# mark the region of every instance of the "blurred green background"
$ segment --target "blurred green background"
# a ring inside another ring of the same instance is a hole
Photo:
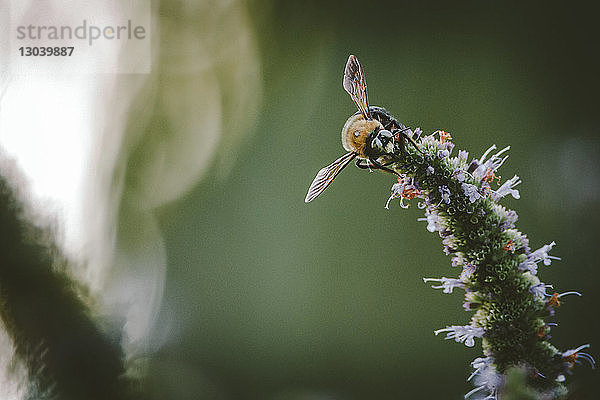
[[[463,312],[461,292],[449,295],[430,289],[421,278],[459,275],[443,252],[440,238],[426,231],[417,207],[384,209],[393,177],[348,167],[319,199],[308,205],[302,201],[316,172],[344,153],[340,141],[340,129],[355,107],[340,85],[347,56],[355,53],[365,68],[371,105],[382,105],[404,123],[428,133],[441,128],[451,133],[457,146],[478,158],[490,145],[511,146],[510,158],[500,172],[505,180],[517,173],[522,179],[521,200],[505,199],[503,204],[519,212],[518,227],[530,237],[532,249],[556,240],[552,254],[563,258],[549,267],[540,266],[539,277],[559,291],[580,290],[583,298],[567,298],[554,319],[561,325],[552,331],[554,344],[563,350],[591,342],[591,353],[599,356],[598,286],[599,280],[597,248],[600,230],[598,73],[600,65],[596,12],[575,2],[415,2],[315,1],[295,2],[253,1],[241,4],[249,16],[261,66],[262,94],[256,93],[257,118],[249,121],[250,133],[236,140],[240,150],[225,172],[218,162],[202,182],[180,199],[160,209],[159,220],[167,251],[167,282],[155,335],[163,346],[150,362],[148,385],[154,399],[337,399],[460,398],[473,387],[465,381],[471,371],[468,363],[481,354],[480,341],[473,349],[432,335],[435,329],[468,323],[471,314]],[[574,398],[595,398],[592,384],[595,374],[586,367],[578,367],[571,382]],[[169,17],[178,2],[163,2],[160,13]],[[121,225],[122,234],[137,227]],[[193,15],[179,23],[193,24]],[[227,103],[229,94],[225,90],[221,101]]]

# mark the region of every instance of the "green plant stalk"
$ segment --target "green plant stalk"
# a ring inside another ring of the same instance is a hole
[[[449,156],[454,148],[450,135],[442,131],[422,138],[419,129],[407,133],[415,142],[416,146],[397,135],[393,148],[378,160],[400,176],[385,207],[394,199],[400,199],[400,205],[406,208],[405,200],[417,199],[419,208],[425,208],[429,232],[437,231],[443,239],[445,253],[452,256],[452,265],[462,270],[457,278],[423,278],[427,281],[438,282],[445,293],[452,293],[454,288],[465,289],[464,309],[475,312],[468,326],[451,326],[435,331],[436,335],[445,332],[447,338],[473,346],[476,338],[482,338],[483,356],[473,361],[472,365],[475,370],[469,379],[474,381],[476,387],[464,397],[495,399],[502,392],[506,372],[512,367],[524,368],[527,372],[526,384],[542,398],[559,398],[566,395],[565,376],[578,363],[585,359],[594,367],[593,357],[580,351],[588,345],[561,352],[549,342],[549,332],[555,324],[546,322],[560,304],[559,299],[568,294],[581,295],[577,292],[546,294],[546,290],[553,286],[541,283],[537,276],[537,263],[542,262],[546,265],[559,258],[547,255],[555,242],[531,252],[528,238],[516,229],[517,214],[499,205],[499,200],[509,194],[519,199],[519,192],[513,188],[521,182],[516,175],[500,186],[495,174],[506,159],[505,153],[508,147],[492,155],[494,145],[480,158],[469,161],[467,152],[461,151],[454,157]]]
[[[31,221],[25,206],[15,192],[13,184],[0,174],[0,247],[3,257],[0,267],[0,317],[3,327],[14,343],[15,355],[26,364],[29,374],[24,395],[32,399],[79,400],[129,399],[129,382],[125,382],[124,373],[123,354],[119,344],[99,328],[84,297],[84,289],[66,273],[68,262],[54,242],[54,233],[48,228],[40,228]]]

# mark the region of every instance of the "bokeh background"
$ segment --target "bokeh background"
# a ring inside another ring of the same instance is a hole
[[[441,128],[451,133],[457,147],[478,158],[490,145],[511,146],[510,158],[499,173],[506,179],[519,174],[521,200],[505,199],[503,204],[519,212],[518,227],[528,235],[533,249],[556,240],[552,254],[563,258],[550,267],[540,266],[539,277],[558,291],[579,290],[584,297],[568,297],[558,311],[552,342],[563,351],[590,342],[592,354],[600,358],[598,244],[600,229],[599,53],[595,11],[583,2],[521,2],[269,1],[194,2],[173,0],[153,3],[155,57],[152,75],[114,77],[114,90],[100,93],[105,118],[95,121],[82,215],[94,216],[80,230],[88,233],[82,252],[96,267],[75,274],[90,285],[124,335],[123,346],[131,351],[130,368],[139,372],[150,399],[457,399],[471,389],[469,363],[481,354],[479,341],[473,349],[432,335],[435,329],[468,323],[471,314],[463,312],[461,292],[449,295],[430,289],[421,278],[459,275],[443,252],[440,238],[426,230],[417,207],[384,209],[394,177],[348,167],[322,196],[309,205],[302,200],[316,172],[344,153],[340,141],[341,126],[356,109],[340,84],[347,55],[356,54],[366,71],[370,104],[384,106],[403,123],[429,133]],[[595,399],[597,372],[578,366],[569,381],[573,399]]]

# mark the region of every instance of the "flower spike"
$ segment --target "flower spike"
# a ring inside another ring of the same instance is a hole
[[[445,332],[445,339],[452,339],[473,348],[476,337],[481,339],[486,356],[473,361],[474,372],[469,379],[476,386],[464,397],[496,399],[502,390],[507,370],[513,367],[525,368],[533,377],[530,386],[540,397],[551,399],[566,391],[565,381],[573,366],[584,361],[595,367],[595,361],[591,355],[582,351],[587,345],[561,353],[549,343],[551,323],[544,320],[553,315],[563,296],[581,294],[575,291],[550,294],[546,292],[554,286],[540,281],[537,276],[539,263],[548,266],[560,257],[548,255],[555,242],[545,245],[534,251],[529,247],[529,239],[516,229],[517,213],[498,204],[509,195],[516,199],[521,196],[517,188],[522,182],[516,174],[496,189],[492,188],[493,181],[499,181],[498,172],[507,159],[508,146],[497,152],[496,145],[489,147],[481,157],[469,162],[467,151],[459,150],[457,156],[450,156],[454,145],[449,135],[439,130],[438,134],[417,138],[419,151],[410,146],[398,146],[393,153],[385,156],[386,168],[400,176],[398,183],[394,184],[386,208],[393,199],[400,199],[400,207],[409,207],[404,202],[419,196],[419,208],[424,208],[425,216],[418,220],[426,222],[427,231],[437,232],[442,239],[444,253],[452,256],[452,266],[461,268],[457,277],[423,278],[424,282],[431,282],[434,289],[442,289],[443,293],[452,293],[457,287],[465,291],[463,309],[474,313],[469,325],[451,325],[433,332],[437,335]]]

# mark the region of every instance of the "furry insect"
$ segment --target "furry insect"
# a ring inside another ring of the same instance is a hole
[[[342,144],[347,153],[319,171],[310,186],[305,199],[306,203],[312,201],[324,191],[338,174],[353,160],[357,157],[356,164],[361,169],[379,169],[394,173],[385,162],[381,163],[380,158],[391,158],[399,145],[401,152],[404,148],[405,140],[409,141],[418,149],[414,140],[405,132],[409,129],[400,123],[383,108],[375,106],[370,107],[368,103],[366,79],[361,65],[355,55],[350,55],[345,68],[343,80],[343,86],[357,106],[358,111],[348,118],[341,132]]]

